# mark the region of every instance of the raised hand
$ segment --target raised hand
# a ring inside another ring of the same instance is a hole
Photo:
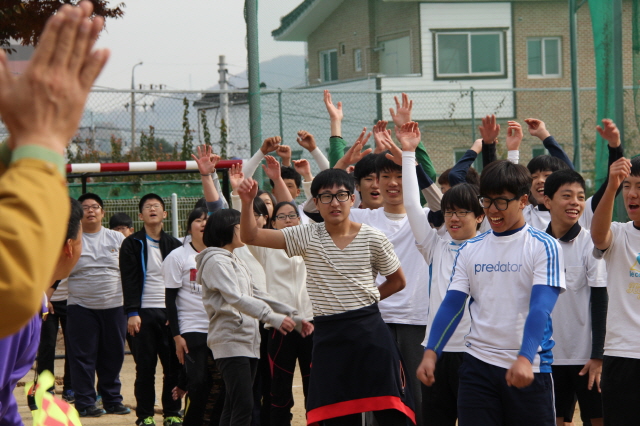
[[[413,105],[413,101],[409,100],[408,96],[404,93],[402,93],[402,105],[399,104],[398,98],[394,96],[394,98],[396,105],[396,111],[392,108],[389,109],[393,121],[396,126],[399,127],[411,121],[411,113]]]
[[[367,133],[365,127],[360,135],[354,144],[345,154],[334,166],[334,168],[345,169],[350,165],[358,162],[365,156],[371,153],[373,149],[369,148],[364,151],[361,151],[371,136],[371,132]]]
[[[242,163],[238,164],[232,164],[231,169],[230,167],[228,174],[233,193],[237,193],[238,188],[244,179],[244,174],[242,170]]]
[[[291,158],[292,154],[291,147],[287,145],[279,145],[276,150],[276,154],[282,159],[282,165],[288,167],[292,166],[291,165]]]
[[[470,149],[479,154],[483,151],[482,150],[483,139],[481,138],[475,141]]]
[[[403,126],[395,128],[396,137],[401,144],[403,151],[415,151],[421,140],[421,134],[418,123],[414,122],[407,122]]]
[[[243,181],[237,189],[238,194],[242,202],[251,204],[257,195],[258,189],[258,182],[251,178],[248,178]]]
[[[496,143],[500,132],[500,125],[496,123],[496,116],[492,114],[482,118],[482,124],[478,128],[482,138],[483,142],[490,144],[491,143]]]
[[[388,123],[387,121],[378,121],[373,128],[373,133],[375,144],[374,154],[380,154],[386,149],[383,142],[385,141],[393,143],[391,136],[391,132],[389,129],[385,129]]]
[[[631,161],[623,157],[611,164],[610,168],[608,185],[616,190],[617,190],[625,179],[630,175],[631,171]]]
[[[329,90],[324,90],[324,101],[326,108],[331,120],[336,120],[341,121],[343,118],[342,102],[337,102],[337,106],[333,104],[331,95]]]
[[[297,134],[297,138],[296,140],[298,144],[310,152],[314,151],[317,147],[314,136],[308,132],[304,130],[300,130]]]
[[[196,162],[198,166],[199,172],[203,175],[211,174],[215,172],[217,163],[220,161],[220,156],[213,154],[211,146],[202,145],[197,147],[198,156],[191,154],[192,157]]]
[[[514,121],[508,121],[508,126],[506,142],[506,146],[509,151],[519,150],[520,145],[524,135],[521,126],[518,122]]]
[[[602,127],[598,125],[596,128],[601,137],[607,141],[610,147],[615,148],[621,145],[620,133],[617,127],[614,122],[610,119],[602,119]]]
[[[392,161],[397,165],[402,166],[402,150],[392,141],[383,141],[384,150],[389,151],[385,155],[386,158]]]
[[[262,145],[260,149],[264,155],[268,155],[267,154],[276,150],[280,144],[282,140],[280,136],[273,136],[275,137],[271,137],[264,140]]]
[[[0,114],[10,134],[9,145],[11,149],[30,144],[42,146],[62,154],[77,130],[88,94],[93,84],[109,57],[109,49],[92,50],[98,35],[103,27],[104,21],[103,17],[95,17],[92,22],[88,19],[93,11],[92,2],[84,1],[77,7],[65,5],[48,20],[37,47],[24,73],[15,76],[9,69],[6,54],[0,48]]]
[[[533,136],[537,137],[541,140],[543,140],[550,136],[550,134],[546,128],[546,126],[544,122],[538,119],[531,118],[524,120],[528,127],[529,133]]]
[[[312,176],[310,163],[305,159],[301,159],[299,160],[294,160],[293,162],[295,170],[303,177],[306,182],[310,182],[313,178]]]
[[[266,165],[262,165],[264,171],[267,176],[273,181],[277,180],[277,179],[281,178],[281,170],[280,163],[272,156],[265,156]]]

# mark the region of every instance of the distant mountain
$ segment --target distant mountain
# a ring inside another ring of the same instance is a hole
[[[301,55],[300,56],[292,55],[285,55],[266,61],[260,63],[260,80],[266,84],[268,89],[275,89],[280,88],[285,89],[303,85],[305,84],[305,57]],[[238,74],[229,78],[230,83],[237,88],[244,88],[248,87],[247,72],[246,70]],[[219,89],[218,84],[212,90]]]

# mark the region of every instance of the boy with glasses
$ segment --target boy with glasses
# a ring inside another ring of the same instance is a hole
[[[285,250],[288,256],[303,256],[307,269],[307,288],[314,310],[314,344],[309,394],[307,400],[307,423],[323,422],[327,425],[361,425],[361,412],[374,411],[379,423],[386,425],[406,425],[407,417],[415,424],[415,416],[411,399],[411,389],[406,385],[407,374],[390,330],[382,320],[377,302],[405,288],[405,278],[390,241],[380,232],[367,225],[353,222],[349,215],[355,198],[353,178],[343,170],[331,169],[320,173],[315,177],[311,189],[315,204],[325,222],[291,227],[279,230],[259,229],[251,213],[251,204],[257,192],[257,183],[249,178],[237,189],[243,203],[241,221],[241,240],[247,244]],[[386,277],[386,281],[376,287],[375,278],[379,274]]]
[[[126,325],[123,307],[123,299],[118,262],[120,247],[124,237],[121,233],[102,227],[102,221],[104,217],[103,201],[97,194],[87,193],[78,198],[84,212],[82,223],[83,234],[82,238],[83,250],[79,260],[68,279],[67,320],[68,359],[70,364],[71,384],[75,394],[75,405],[81,416],[98,417],[105,413],[114,414],[127,414],[131,411],[122,404],[121,385],[119,375],[124,359],[124,348]],[[104,410],[96,407],[95,377],[97,373],[98,379],[98,390],[102,398]]]
[[[469,240],[459,249],[447,293],[433,321],[422,366],[424,383],[428,385],[433,384],[436,361],[459,324],[468,297],[471,320],[470,332],[465,338],[466,351],[459,373],[458,416],[460,426],[475,426],[512,424],[538,426],[552,426],[556,425],[551,374],[553,340],[551,338],[551,312],[559,295],[565,288],[563,255],[558,243],[553,237],[528,225],[525,221],[523,214],[531,184],[531,177],[526,167],[505,160],[491,163],[482,173],[479,200],[493,229]]]
[[[141,230],[127,237],[122,244],[120,266],[128,332],[136,366],[135,394],[137,403],[136,412],[138,425],[153,425],[155,389],[154,385],[157,360],[159,356],[164,374],[162,398],[165,426],[174,426],[182,424],[179,414],[182,401],[173,399],[172,390],[177,384],[180,367],[177,359],[173,338],[167,322],[165,298],[165,287],[162,271],[162,262],[171,251],[181,246],[181,242],[162,230],[163,222],[167,215],[162,198],[158,195],[151,193],[142,197],[139,203],[139,218],[145,223]]]

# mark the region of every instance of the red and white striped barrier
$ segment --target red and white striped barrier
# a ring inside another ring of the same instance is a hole
[[[118,163],[91,163],[67,164],[66,169],[67,173],[90,173],[113,172],[125,172],[129,171],[134,172],[144,171],[179,170],[191,170],[198,171],[198,167],[196,161],[168,161],[164,162],[140,162]],[[241,164],[243,160],[220,160],[215,168],[220,169],[226,169],[230,168],[232,164]]]

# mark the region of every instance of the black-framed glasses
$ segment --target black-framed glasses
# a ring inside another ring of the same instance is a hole
[[[516,197],[509,199],[503,197],[499,197],[493,198],[483,196],[479,196],[479,201],[481,206],[485,209],[489,209],[493,203],[495,205],[496,209],[500,211],[504,211],[508,208],[508,204],[512,201],[519,199],[521,197]]]
[[[466,211],[462,210],[464,211],[445,211],[443,215],[448,218],[453,217],[451,216],[455,215],[459,218],[462,218],[466,216],[468,214],[473,212],[471,211]]]
[[[319,201],[323,204],[330,204],[334,198],[339,202],[345,202],[349,200],[351,193],[348,191],[340,191],[335,194],[327,193],[319,194],[318,197]]]
[[[94,204],[96,205],[89,205],[91,206],[85,205],[82,206],[83,210],[84,211],[88,211],[92,210],[95,211],[99,211],[101,210],[101,206],[98,204]]]
[[[292,220],[294,220],[299,217],[298,216],[296,213],[292,213],[288,214],[279,214],[275,216],[276,219],[281,221],[285,221],[288,218]]]

